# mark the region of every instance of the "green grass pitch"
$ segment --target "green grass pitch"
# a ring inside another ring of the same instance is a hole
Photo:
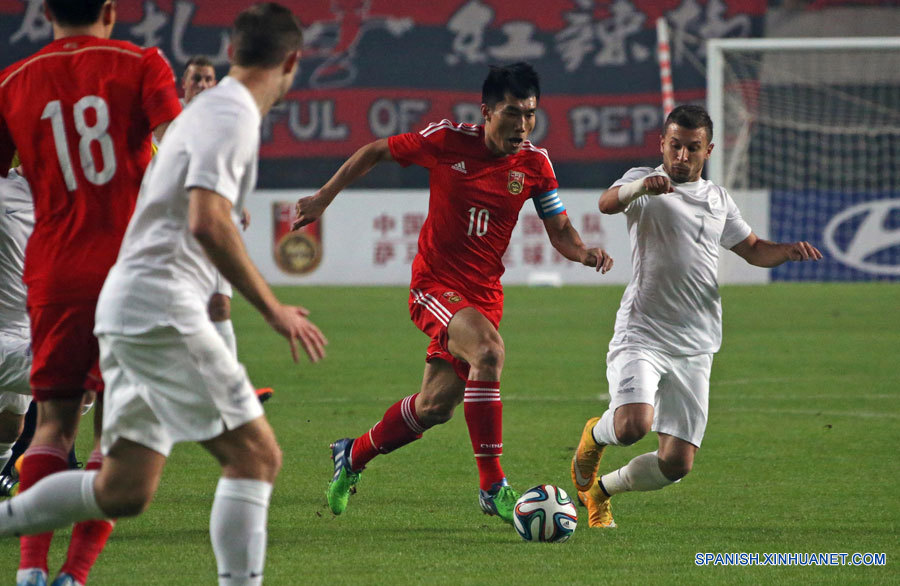
[[[329,441],[366,431],[391,403],[418,390],[427,340],[409,321],[404,288],[283,288],[276,291],[284,301],[305,305],[330,340],[327,359],[319,365],[291,363],[288,347],[243,300],[235,299],[233,314],[241,358],[256,385],[277,389],[266,409],[284,452],[284,464],[270,508],[266,584],[665,584],[900,583],[900,326],[900,290],[896,284],[780,284],[765,287],[723,287],[725,342],[713,365],[709,425],[692,473],[680,483],[658,492],[621,494],[613,500],[618,530],[589,530],[584,512],[573,538],[565,544],[525,544],[510,526],[480,513],[476,500],[477,477],[461,409],[450,423],[429,431],[421,441],[372,462],[345,514],[335,519],[325,505],[324,490],[331,473]],[[508,287],[502,333],[508,351],[503,375],[505,470],[516,489],[552,482],[570,491],[569,461],[586,418],[602,413],[606,405],[605,355],[622,287],[539,289]],[[215,584],[215,564],[208,536],[208,517],[218,472],[213,459],[195,445],[180,445],[173,452],[153,506],[140,518],[120,522],[92,574],[92,584]],[[694,565],[697,552],[886,553],[884,567],[718,567]],[[608,449],[601,470],[608,471],[655,447],[655,435],[632,447]],[[18,557],[15,540],[0,543],[0,577],[10,583]],[[51,571],[60,566],[69,532],[60,532],[51,551]],[[88,433],[81,433],[79,455],[86,456]]]

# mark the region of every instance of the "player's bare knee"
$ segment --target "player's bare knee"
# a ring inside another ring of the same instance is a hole
[[[505,350],[502,341],[492,340],[484,340],[478,347],[473,358],[472,366],[481,372],[486,371],[497,371],[498,375],[502,369],[505,358]]]
[[[0,442],[5,443],[12,443],[16,441],[21,433],[23,426],[24,416],[18,415],[8,412],[0,412]]]
[[[237,477],[251,478],[273,482],[277,476],[282,466],[283,457],[282,452],[278,444],[274,441],[258,442],[251,444],[242,456],[228,466],[226,471]]]
[[[670,480],[675,481],[685,477],[692,470],[692,460],[688,460],[683,458],[673,457],[668,458],[659,458],[659,467],[664,476]]]
[[[624,445],[631,445],[637,442],[645,436],[651,430],[651,423],[638,418],[629,418],[621,421],[615,420],[615,431],[617,439]]]
[[[269,456],[266,461],[267,467],[267,474],[269,482],[273,482],[282,468],[283,458],[283,453],[279,446],[275,445],[269,452]]]
[[[100,508],[109,518],[117,518],[138,516],[148,508],[152,500],[154,492],[153,488],[140,484],[125,482],[119,482],[115,479],[109,478],[101,473],[95,481],[95,497]]]

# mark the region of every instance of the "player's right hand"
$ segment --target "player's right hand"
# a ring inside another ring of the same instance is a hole
[[[295,206],[295,219],[292,225],[292,230],[298,229],[317,220],[322,214],[327,206],[317,195],[302,198],[298,200]]]
[[[309,311],[303,307],[279,305],[267,319],[268,323],[277,332],[288,339],[290,343],[291,351],[294,362],[299,362],[299,352],[297,342],[299,341],[312,363],[319,362],[325,355],[325,346],[328,342],[317,326],[307,319]]]
[[[674,192],[674,189],[668,176],[660,174],[656,174],[645,177],[643,184],[644,191],[649,195],[657,195]]]

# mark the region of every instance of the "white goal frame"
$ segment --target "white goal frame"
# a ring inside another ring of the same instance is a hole
[[[712,119],[715,129],[724,129],[725,91],[724,52],[788,52],[802,50],[833,49],[851,49],[900,50],[900,37],[860,37],[856,38],[797,38],[713,39],[707,40],[707,109]],[[708,178],[715,183],[727,187],[725,183],[727,178],[726,161],[724,156],[712,156],[708,162]]]

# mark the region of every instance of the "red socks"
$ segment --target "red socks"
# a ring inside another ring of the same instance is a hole
[[[478,468],[480,489],[489,490],[493,484],[501,481],[505,477],[498,459],[502,453],[502,403],[500,397],[500,381],[481,381],[467,380],[464,394],[464,413]]]
[[[50,446],[35,446],[29,448],[23,456],[19,485],[19,493],[23,492],[35,484],[41,479],[54,473],[68,469],[68,454],[61,449]],[[20,537],[20,569],[37,568],[47,571],[47,556],[53,536],[53,531],[40,534]]]
[[[500,398],[499,381],[476,381],[468,380],[466,384],[464,396],[464,413],[478,468],[480,489],[488,490],[505,477],[498,459],[502,453],[502,403]],[[351,452],[351,466],[354,471],[362,470],[369,461],[379,454],[385,454],[421,438],[425,429],[414,410],[417,393],[394,404],[386,411],[382,419],[367,432],[354,440]]]
[[[105,545],[114,525],[114,520],[90,520],[75,524],[72,534],[66,561],[60,571],[71,574],[79,584],[86,584],[89,573],[97,558]],[[93,451],[84,470],[97,470],[101,468],[102,460],[102,454],[98,451]]]
[[[390,406],[380,421],[367,432],[355,440],[351,452],[351,466],[354,471],[362,470],[369,461],[379,454],[386,454],[401,447],[421,438],[423,433],[427,428],[423,426],[415,412],[416,393]]]

